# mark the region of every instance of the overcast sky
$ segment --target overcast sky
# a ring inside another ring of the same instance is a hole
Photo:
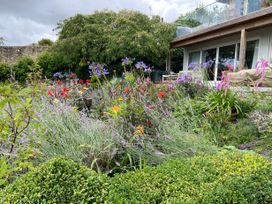
[[[116,11],[123,9],[130,9],[137,10],[149,15],[150,14],[159,15],[165,19],[165,21],[171,22],[175,20],[181,13],[185,13],[195,8],[201,2],[207,4],[215,0],[138,0],[0,0],[0,36],[4,37],[6,45],[27,45],[38,41],[42,38],[49,38],[53,40],[57,38],[56,34],[53,30],[56,26],[57,22],[61,21],[68,17],[72,16],[78,13],[90,14],[97,10],[109,9]]]

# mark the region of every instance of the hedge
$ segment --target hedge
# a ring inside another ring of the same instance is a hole
[[[200,203],[272,203],[272,164],[270,160],[256,154],[251,153],[231,152],[224,151],[212,156],[201,156],[185,159],[170,161],[156,167],[152,167],[123,174],[116,175],[112,178],[97,175],[96,173],[69,160],[60,159],[56,159],[46,163],[32,172],[18,179],[16,182],[4,189],[0,198],[1,203],[92,203]]]

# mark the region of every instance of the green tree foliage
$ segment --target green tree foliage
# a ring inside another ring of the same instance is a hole
[[[52,46],[53,45],[53,41],[49,39],[44,38],[42,39],[38,42],[39,47],[40,46]]]
[[[4,45],[4,43],[5,39],[2,37],[0,37],[0,46],[3,45]]]
[[[91,15],[83,15],[79,14],[63,21],[58,27],[59,31],[59,39],[55,44],[50,51],[52,55],[48,63],[43,63],[42,67],[46,70],[52,70],[52,67],[48,68],[53,64],[58,65],[58,63],[51,63],[57,59],[54,55],[61,55],[62,61],[69,65],[69,68],[81,67],[86,68],[86,67],[90,61],[94,61],[108,64],[112,70],[119,64],[121,59],[126,56],[136,58],[136,60],[142,60],[149,64],[161,69],[165,67],[166,58],[169,48],[169,43],[175,36],[175,25],[161,22],[159,17],[150,18],[146,15],[133,11],[123,10],[118,13],[107,11],[97,12]],[[55,69],[63,69],[63,63]]]
[[[184,15],[182,15],[178,17],[178,18],[175,22],[176,25],[179,26],[186,26],[192,28],[200,25],[201,23],[191,18],[190,18],[188,14]]]

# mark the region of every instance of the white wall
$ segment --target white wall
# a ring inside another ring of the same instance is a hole
[[[255,40],[259,40],[258,60],[260,59],[264,59],[271,60],[272,58],[272,27],[261,29],[260,29],[248,32],[247,33],[247,40],[250,41]],[[189,53],[192,52],[197,51],[201,51],[213,48],[216,48],[224,46],[233,44],[240,43],[240,36],[239,34],[223,38],[201,43],[191,46],[189,46],[185,47],[184,52],[184,70],[188,70]]]

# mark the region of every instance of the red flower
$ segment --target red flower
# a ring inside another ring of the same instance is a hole
[[[163,98],[164,97],[166,93],[164,92],[160,92],[156,95],[160,98]]]
[[[80,83],[84,83],[84,80],[82,79],[79,80]]]
[[[69,89],[65,87],[61,90],[63,91],[60,93],[61,96],[66,97],[68,96]]]
[[[61,84],[61,80],[58,80],[57,83],[57,85],[60,85]]]
[[[52,97],[55,95],[50,91],[48,91],[48,95]]]
[[[130,90],[129,87],[126,87],[124,92],[127,94],[128,94]]]
[[[87,78],[86,83],[89,84],[90,82],[89,78],[88,80]]]

